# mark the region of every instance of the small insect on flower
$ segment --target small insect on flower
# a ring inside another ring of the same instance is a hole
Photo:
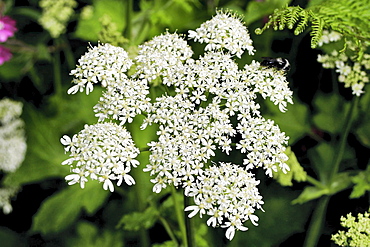
[[[260,65],[269,68],[274,68],[278,70],[285,71],[283,72],[288,72],[290,68],[290,64],[288,60],[284,58],[277,58],[265,57],[261,57],[264,59],[261,63]]]

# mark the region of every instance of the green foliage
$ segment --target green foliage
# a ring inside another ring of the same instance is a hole
[[[321,94],[317,94],[314,101],[315,108],[317,111],[313,117],[313,122],[317,128],[332,134],[338,134],[342,131],[345,120],[343,117],[343,114],[337,114],[340,113],[346,113],[349,108],[349,104],[345,101],[337,94],[327,94],[329,95]]]
[[[353,190],[350,196],[350,198],[358,198],[364,195],[368,191],[370,191],[370,166],[367,166],[367,169],[364,171],[359,172],[355,177],[354,175],[351,179],[354,184]]]
[[[124,28],[127,24],[126,20],[125,15],[121,14],[126,12],[126,5],[124,1],[108,0],[103,1],[99,0],[94,0],[92,5],[93,7],[91,14],[79,20],[76,31],[74,33],[77,38],[79,38],[90,41],[98,41],[98,35],[100,31],[101,33],[102,27],[100,20],[105,16],[109,16],[112,22],[115,23],[117,30],[122,32]]]
[[[68,168],[60,165],[63,160],[65,160],[66,156],[59,140],[62,136],[70,131],[80,130],[85,123],[91,123],[97,120],[90,111],[85,111],[85,109],[92,109],[101,91],[95,89],[92,95],[87,96],[82,94],[74,97],[68,96],[64,99],[54,97],[50,101],[52,102],[57,101],[58,109],[54,108],[55,106],[50,105],[53,109],[53,116],[47,116],[47,114],[43,114],[29,104],[24,104],[24,113],[21,117],[26,121],[27,151],[25,160],[20,168],[14,173],[7,174],[3,182],[6,185],[20,185],[40,181],[49,178],[61,178],[68,174]],[[74,117],[77,114],[79,118]]]
[[[335,152],[335,146],[331,143],[326,143],[324,142],[313,148],[309,150],[308,154],[311,160],[317,174],[319,180],[315,180],[314,178],[308,178],[307,181],[311,182],[314,186],[306,186],[302,193],[299,195],[300,196],[291,202],[295,204],[302,204],[307,202],[321,197],[325,195],[333,195],[343,190],[348,188],[352,185],[351,176],[351,172],[344,172],[338,173],[332,178],[330,178],[331,173],[333,168],[333,162],[336,155]],[[351,157],[351,154],[347,154],[347,156]]]
[[[273,13],[275,9],[280,8],[285,5],[291,2],[291,0],[268,0],[264,1],[251,1],[248,5],[245,14],[245,16],[244,20],[246,23],[248,25],[253,22],[260,19],[265,16],[270,14]]]
[[[2,247],[12,247],[16,246],[21,247],[25,247],[29,246],[27,243],[26,239],[24,237],[20,237],[17,233],[9,229],[4,227],[0,227],[0,242]]]
[[[359,118],[356,127],[355,132],[356,136],[360,141],[362,144],[368,148],[370,148],[370,115],[368,114],[370,110],[370,93],[367,93],[362,96],[360,100],[360,104],[358,114]]]
[[[102,230],[96,226],[90,223],[86,222],[80,222],[77,226],[77,236],[66,240],[66,246],[77,246],[100,247],[123,247],[122,234],[121,232],[113,230]]]
[[[290,171],[285,174],[280,170],[277,171],[279,172],[274,172],[273,178],[278,181],[278,183],[282,185],[283,186],[291,186],[293,185],[292,181],[294,180],[298,182],[302,182],[307,180],[307,174],[304,170],[303,168],[298,161],[294,153],[291,149],[292,148],[288,147],[285,152],[289,158],[287,162],[288,166],[290,167]]]
[[[83,210],[89,215],[93,215],[102,205],[110,194],[109,192],[101,189],[101,184],[92,182],[82,190],[78,185],[71,186],[51,196],[45,201],[41,205],[40,209],[34,217],[33,221],[32,230],[34,232],[38,232],[45,234],[57,233],[71,226]]]
[[[357,43],[363,41],[370,42],[370,35],[368,31],[370,28],[370,13],[366,7],[363,7],[368,5],[368,0],[351,0],[347,1],[337,0],[331,0],[327,1],[322,1],[305,9],[304,9],[299,6],[286,6],[276,10],[262,29],[257,29],[256,33],[260,35],[263,31],[272,26],[276,30],[282,30],[285,28],[294,29],[294,34],[297,35],[301,33],[310,25],[311,29],[310,35],[312,36],[311,43],[311,47],[316,48],[322,35],[323,28],[336,31],[352,39]]]
[[[259,218],[258,227],[253,226],[250,222],[246,226],[250,229],[245,232],[237,232],[233,240],[226,246],[231,247],[249,246],[247,247],[265,247],[278,246],[291,235],[295,233],[299,233],[305,231],[305,218],[309,217],[312,204],[308,203],[303,205],[293,205],[289,203],[292,200],[297,196],[297,192],[291,190],[280,186],[276,182],[266,187],[261,182],[260,190],[263,191],[265,204],[263,208],[265,212],[258,212],[257,214]],[[214,246],[220,246],[217,241]],[[268,233],[268,237],[266,237],[266,233]]]
[[[141,229],[148,229],[152,227],[155,224],[159,217],[159,212],[153,207],[148,207],[145,211],[141,212],[133,212],[129,214],[124,215],[121,220],[119,224],[123,224],[123,229],[131,231],[138,231]]]
[[[179,245],[177,244],[173,241],[166,241],[164,242],[159,244],[157,243],[151,246],[154,247],[175,247]]]
[[[265,117],[272,119],[278,124],[282,131],[284,131],[289,138],[289,144],[291,145],[301,138],[305,135],[311,133],[311,128],[309,120],[309,109],[307,105],[301,102],[297,99],[293,99],[294,103],[293,105],[288,105],[287,109],[288,109],[285,113],[281,113],[272,102],[268,101],[264,102],[268,108],[269,114],[266,114]]]

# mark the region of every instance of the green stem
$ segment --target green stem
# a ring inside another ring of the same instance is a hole
[[[325,219],[327,206],[330,198],[329,196],[325,196],[320,198],[313,214],[305,241],[303,246],[306,247],[313,247],[317,246],[321,233],[323,225],[323,223]]]
[[[194,240],[193,227],[191,223],[191,221],[189,217],[187,217],[186,212],[184,212],[185,222],[186,229],[186,233],[188,245],[188,247],[192,247],[195,246]],[[190,205],[190,198],[184,195],[184,208],[185,208]]]
[[[357,108],[359,100],[359,97],[355,96],[356,97],[352,100],[350,108],[348,113],[347,114],[346,121],[344,125],[344,131],[339,144],[338,151],[336,152],[337,156],[335,158],[334,162],[329,179],[329,183],[330,185],[333,181],[339,170],[339,167],[343,157],[348,136],[351,127],[354,120],[355,111]]]
[[[328,188],[319,181],[312,177],[308,175],[307,176],[307,182],[308,182],[317,187],[322,189],[326,189]]]
[[[54,85],[55,93],[57,96],[61,96],[62,91],[62,87],[61,70],[61,63],[59,50],[54,53],[53,59],[53,63],[54,81]],[[54,41],[58,44],[59,44],[59,40],[57,39]]]
[[[63,42],[64,44],[62,48],[64,56],[65,56],[68,68],[70,70],[74,68],[75,68],[76,64],[74,53],[73,53],[70,45],[68,40],[64,35],[63,37]]]
[[[186,229],[183,211],[182,207],[179,205],[181,205],[177,199],[176,194],[176,190],[174,186],[170,186],[171,190],[172,197],[174,202],[175,211],[176,211],[177,220],[179,225],[180,231],[182,236],[181,236],[183,244],[184,247],[188,247],[188,245]]]
[[[312,217],[306,238],[305,240],[304,247],[315,247],[318,243],[325,218],[327,206],[330,198],[330,196],[325,196],[320,198]],[[355,112],[359,101],[359,97],[356,97],[352,100],[350,108],[347,114],[345,123],[344,124],[344,131],[341,137],[336,154],[337,154],[333,161],[333,165],[331,171],[329,175],[329,185],[333,184],[333,181],[339,170],[340,164],[342,160],[344,153],[347,140],[350,129],[354,120]],[[320,188],[323,186],[320,182],[314,179],[309,177],[308,181],[313,184]]]
[[[166,231],[169,235],[171,239],[175,244],[175,246],[179,246],[177,239],[172,229],[166,220],[166,219],[160,216],[159,215],[159,219],[161,222]]]
[[[130,41],[128,42],[132,42],[132,18],[133,4],[133,0],[127,0],[126,13],[126,28],[124,34],[124,36]]]

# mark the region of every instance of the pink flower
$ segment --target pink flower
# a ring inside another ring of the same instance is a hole
[[[0,42],[4,42],[7,41],[8,38],[13,36],[16,31],[17,31],[16,24],[15,20],[12,19],[8,16],[3,16],[1,17],[0,18]]]
[[[2,46],[0,46],[0,65],[1,65],[5,62],[11,59],[12,55],[9,49]]]

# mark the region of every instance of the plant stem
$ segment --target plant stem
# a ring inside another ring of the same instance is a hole
[[[347,141],[348,135],[354,119],[354,115],[355,111],[357,108],[359,100],[359,97],[355,96],[351,103],[351,105],[346,117],[346,121],[344,125],[344,131],[340,141],[338,149],[336,158],[335,158],[329,179],[329,184],[331,184],[332,183],[335,176],[338,172],[339,171],[339,167],[343,157],[345,148]]]
[[[321,233],[322,227],[323,227],[323,223],[325,219],[327,206],[330,198],[329,196],[325,196],[320,198],[312,216],[312,217],[308,231],[303,247],[313,247],[317,246]]]
[[[187,235],[185,223],[184,218],[183,210],[180,203],[179,202],[176,197],[176,190],[174,186],[170,186],[171,190],[172,197],[174,202],[174,205],[176,213],[178,223],[180,230],[182,236],[181,236],[183,244],[184,247],[188,247]]]
[[[308,175],[307,176],[307,182],[308,182],[315,186],[319,188],[325,189],[328,188],[319,181],[312,177]]]
[[[127,24],[124,32],[124,36],[130,41],[128,42],[132,42],[132,18],[133,4],[133,0],[127,0],[126,13],[126,22]]]
[[[166,220],[166,219],[160,216],[159,215],[159,219],[161,222],[166,231],[169,235],[171,239],[175,244],[176,246],[180,246],[179,245],[177,241],[176,237],[172,229]]]
[[[305,241],[304,247],[316,247],[320,237],[321,231],[325,217],[326,211],[330,196],[325,196],[320,198],[313,214]],[[355,112],[357,108],[359,100],[359,97],[355,97],[352,101],[349,111],[348,111],[344,125],[344,130],[339,143],[336,157],[334,158],[331,172],[329,175],[328,185],[332,184],[334,179],[338,172],[343,157],[348,136],[351,127],[354,120]],[[319,187],[322,187],[313,180],[308,181]]]
[[[186,227],[186,231],[187,237],[188,247],[192,247],[195,246],[194,240],[193,227],[191,223],[191,221],[189,217],[187,217],[186,212],[184,212],[185,222]],[[190,205],[190,198],[184,195],[184,208],[185,208]]]
[[[61,96],[62,90],[62,85],[61,72],[60,55],[59,51],[56,51],[54,54],[53,60],[53,64],[54,82],[54,86],[55,94],[59,97]],[[58,44],[59,44],[59,40],[57,39],[54,41]]]

